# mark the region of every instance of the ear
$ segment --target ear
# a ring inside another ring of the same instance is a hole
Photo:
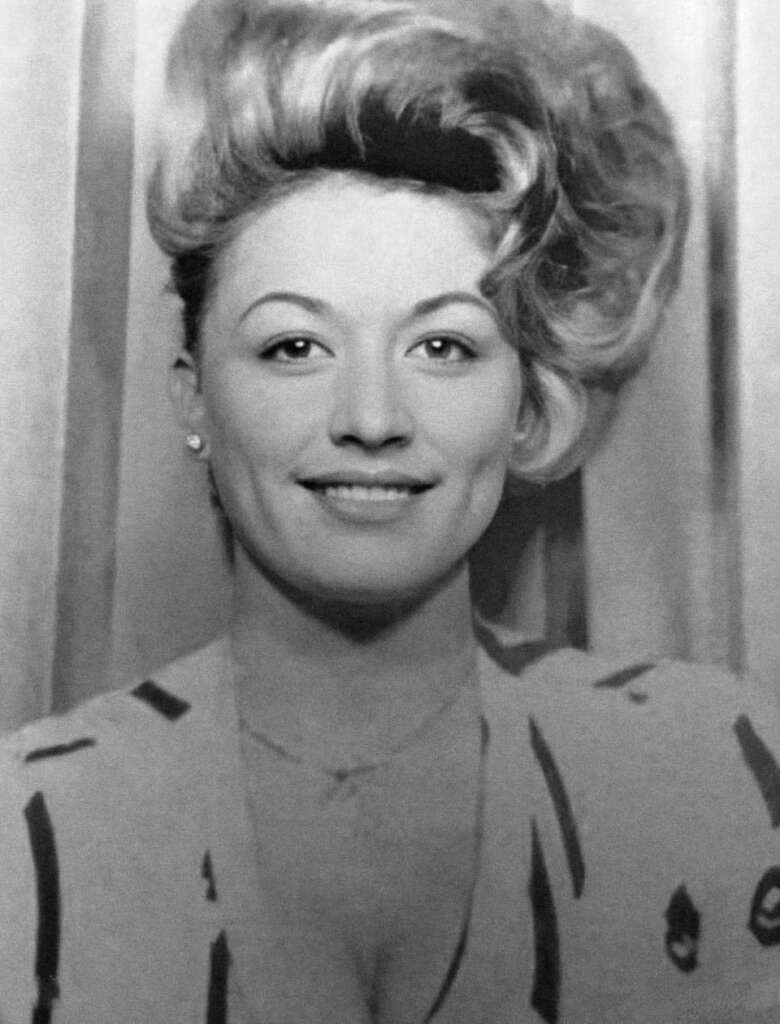
[[[178,420],[185,432],[200,434],[207,449],[208,443],[205,408],[199,381],[199,373],[196,361],[192,354],[183,348],[178,354],[168,373],[168,392]]]

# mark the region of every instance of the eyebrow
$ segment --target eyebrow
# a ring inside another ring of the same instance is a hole
[[[469,292],[461,291],[451,291],[419,302],[413,307],[412,316],[421,316],[430,315],[446,305],[458,303],[471,305],[489,314],[492,318],[496,319],[496,311],[488,301]]]
[[[241,315],[239,323],[244,321],[252,312],[263,305],[275,302],[284,302],[298,305],[308,312],[321,315],[332,312],[331,306],[323,300],[295,292],[287,291],[274,291],[265,294],[253,301]]]
[[[497,320],[497,314],[491,304],[478,296],[466,291],[451,291],[417,302],[412,308],[409,319],[430,315],[449,304],[467,304],[479,309]],[[322,299],[291,291],[273,291],[263,295],[251,303],[241,315],[239,322],[243,322],[252,312],[263,305],[275,302],[283,302],[297,305],[306,311],[316,315],[323,315],[334,312],[332,306]]]

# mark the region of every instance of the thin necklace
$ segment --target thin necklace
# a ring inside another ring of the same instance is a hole
[[[250,725],[239,712],[238,718],[239,726],[245,736],[289,763],[315,771],[341,783],[353,776],[372,772],[388,763],[404,751],[416,745],[435,724],[452,707],[465,691],[457,691],[438,707],[422,718],[415,727],[379,757],[371,760],[335,767],[308,758],[302,753],[291,750],[282,743],[265,732]]]

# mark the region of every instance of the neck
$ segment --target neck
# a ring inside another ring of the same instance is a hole
[[[338,765],[382,760],[424,731],[425,723],[440,716],[460,695],[474,688],[474,649],[467,567],[462,565],[425,598],[401,608],[371,608],[312,604],[285,591],[264,576],[239,552],[236,563],[235,603],[230,636],[235,672],[239,712],[248,727],[301,758],[319,764]]]

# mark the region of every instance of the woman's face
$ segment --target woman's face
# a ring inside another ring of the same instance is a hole
[[[313,599],[384,603],[421,597],[459,564],[488,525],[500,500],[521,396],[520,363],[477,285],[490,262],[485,228],[473,214],[444,199],[401,190],[390,192],[335,176],[279,201],[250,220],[222,254],[201,335],[200,391],[189,390],[189,424],[204,436],[221,501],[242,547],[258,567]]]

